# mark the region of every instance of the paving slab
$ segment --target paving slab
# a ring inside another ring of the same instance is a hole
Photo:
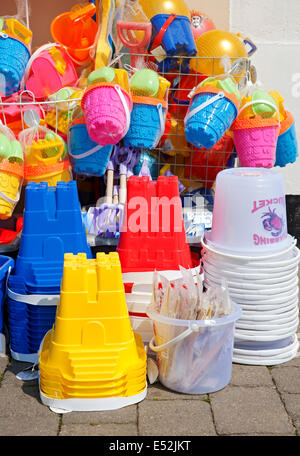
[[[130,424],[128,423],[137,424],[137,405],[133,405],[131,406],[125,407],[118,410],[109,411],[93,412],[75,412],[67,413],[62,415],[62,425],[77,424],[93,424],[91,425],[100,424],[110,423],[119,424]]]
[[[278,393],[274,387],[247,387],[227,386],[226,388],[210,395],[211,404],[216,428],[218,435],[295,435],[295,429],[286,411]]]
[[[133,424],[99,424],[95,425],[87,424],[68,424],[66,425],[62,425],[59,436],[137,436],[138,434],[137,429],[137,425]],[[101,450],[101,441],[100,443],[99,450]]]
[[[153,384],[148,386],[147,395],[147,399],[158,400],[200,400],[207,399],[208,395],[191,395],[180,393],[175,392],[168,389],[164,387],[161,383],[157,382]]]
[[[275,367],[271,370],[272,376],[277,387],[280,392],[284,392],[291,393],[300,394],[300,368],[291,366],[292,367],[286,367],[283,365]]]
[[[38,381],[25,383],[17,379],[13,372],[6,370],[0,388],[0,402],[1,406],[0,427],[0,435],[5,436],[17,435],[32,436],[56,436],[59,428],[59,416],[50,411],[49,408],[42,404],[39,397]]]
[[[215,436],[216,434],[209,402],[201,400],[174,400],[156,401],[147,399],[138,404],[138,428],[140,436]]]
[[[265,366],[257,366],[233,364],[232,369],[232,373],[230,383],[230,385],[241,386],[273,386],[273,382],[270,373],[269,369]]]
[[[9,362],[9,360],[7,356],[1,354],[0,357],[0,375],[2,375],[6,368]]]

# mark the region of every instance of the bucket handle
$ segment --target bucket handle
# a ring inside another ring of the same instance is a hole
[[[87,157],[95,153],[100,150],[106,146],[98,145],[91,149],[81,154],[75,155],[74,155],[70,152],[70,148],[69,147],[68,154],[74,159],[82,159]]]
[[[268,101],[262,100],[254,100],[252,101],[247,103],[240,109],[239,114],[245,109],[250,106],[254,105],[255,104],[261,103],[269,106],[275,109],[276,112],[278,116],[278,120],[280,124],[280,114],[277,106],[272,103]]]
[[[213,97],[200,105],[191,111],[189,111],[186,115],[184,119],[184,123],[186,124],[188,120],[194,116],[196,114],[211,104],[219,100],[220,99],[225,97],[225,96],[224,92],[220,92]]]
[[[165,128],[165,118],[163,112],[162,105],[160,102],[157,106],[158,114],[159,114],[160,126],[160,130],[158,134],[157,138],[154,143],[153,148],[156,148],[164,132]]]
[[[174,338],[165,343],[158,346],[154,344],[154,335],[149,343],[149,345],[150,349],[155,352],[159,352],[171,347],[184,339],[194,332],[198,332],[204,327],[198,325],[194,323],[192,323],[186,330]],[[214,320],[203,320],[205,326],[214,326],[217,322]]]
[[[124,134],[124,137],[128,131],[130,126],[130,122],[131,118],[129,109],[125,98],[122,92],[122,90],[120,86],[119,85],[115,85],[114,87],[118,94],[120,98],[124,108],[126,117],[126,130]]]

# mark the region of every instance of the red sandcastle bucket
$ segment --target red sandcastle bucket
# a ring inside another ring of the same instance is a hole
[[[118,250],[123,273],[132,272],[142,272],[158,270],[179,270],[179,265],[185,268],[194,267],[189,246],[187,242],[182,214],[182,207],[178,187],[178,176],[159,176],[157,181],[150,181],[149,177],[132,176],[128,179],[127,188],[127,201],[123,227],[121,231]]]

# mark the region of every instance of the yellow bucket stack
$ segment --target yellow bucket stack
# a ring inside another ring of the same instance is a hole
[[[117,409],[140,401],[145,398],[147,389],[146,380],[146,354],[141,336],[133,333],[128,313],[118,253],[114,252],[109,254],[98,253],[96,259],[87,259],[85,254],[65,254],[60,299],[57,309],[55,323],[53,327],[46,335],[41,345],[39,355],[40,381],[40,394],[42,402],[50,407],[71,411],[89,411]]]

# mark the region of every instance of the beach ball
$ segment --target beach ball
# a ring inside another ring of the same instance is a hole
[[[158,14],[169,14],[176,13],[174,14],[185,16],[190,18],[190,11],[185,2],[182,0],[139,0],[139,4],[144,13],[148,18],[149,20],[154,16]]]
[[[227,55],[230,58],[232,63],[238,58],[247,58],[248,56],[245,45],[241,39],[235,34],[228,31],[215,29],[204,33],[197,38],[196,38],[195,42],[197,49],[197,57],[201,57],[200,59],[194,58],[190,60],[190,68],[196,72],[204,74],[208,76],[213,75],[224,74],[224,68],[222,64],[221,58]],[[240,77],[245,71],[245,65],[242,65],[240,73],[234,75]]]

